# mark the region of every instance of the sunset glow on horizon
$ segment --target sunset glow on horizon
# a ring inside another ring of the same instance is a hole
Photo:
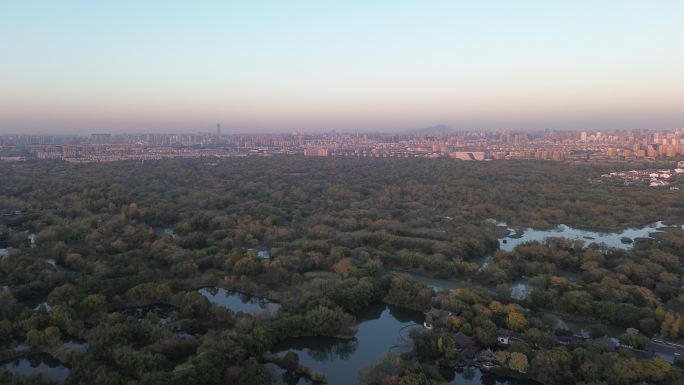
[[[181,132],[211,131],[218,121],[226,132],[273,132],[337,130],[366,131],[403,130],[441,124],[467,129],[524,128],[607,129],[684,127],[684,1],[601,1],[354,1],[344,2],[282,1],[70,1],[50,2],[29,0],[4,3],[0,19],[0,37],[4,49],[0,66],[0,133]]]

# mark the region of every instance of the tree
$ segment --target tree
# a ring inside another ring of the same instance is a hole
[[[333,268],[336,273],[343,277],[346,277],[353,273],[356,269],[353,262],[352,258],[344,258],[335,264]]]
[[[76,287],[72,284],[67,283],[61,286],[57,287],[52,291],[48,297],[49,302],[54,305],[55,304],[59,304],[74,305],[78,299],[78,291]]]
[[[376,364],[370,365],[360,370],[359,375],[359,382],[364,385],[367,385],[383,383],[399,383],[399,376],[403,370],[404,366],[401,358],[391,353],[384,353],[380,361]],[[388,382],[390,381],[397,381],[395,382]]]
[[[521,331],[526,328],[528,322],[524,315],[520,313],[514,312],[510,312],[507,317],[506,322],[507,326],[511,329],[517,331]]]
[[[61,345],[62,341],[61,340],[61,333],[58,327],[51,326],[44,329],[44,338],[45,342],[48,346],[55,347]]]
[[[660,357],[656,357],[648,360],[644,360],[642,364],[642,375],[650,381],[655,382],[659,382],[664,380],[673,369],[671,365]]]
[[[34,329],[30,329],[26,334],[26,341],[29,346],[33,347],[37,347],[43,344],[44,338],[44,336],[42,332],[38,330]]]
[[[424,372],[417,370],[411,369],[404,373],[401,377],[400,385],[430,385],[430,381]]]
[[[650,343],[650,339],[645,336],[641,335],[635,335],[627,333],[623,333],[619,338],[620,343],[640,349],[646,349]]]
[[[239,377],[239,385],[262,385],[271,383],[271,376],[267,370],[258,362],[254,358],[250,358],[240,372]]]
[[[13,326],[11,321],[4,319],[0,321],[0,337],[1,339],[5,339],[11,336],[13,332]]]
[[[561,348],[554,348],[550,350],[540,351],[533,359],[531,367],[531,372],[540,380],[545,383],[564,383],[569,378],[573,378],[570,370],[571,360],[571,356],[568,352]]]
[[[81,303],[81,308],[88,314],[103,312],[106,310],[107,301],[105,296],[101,294],[91,294],[84,298],[84,299]]]
[[[527,373],[528,369],[529,369],[529,365],[527,357],[523,354],[518,352],[512,352],[508,361],[508,364],[511,369],[523,373]]]
[[[601,324],[593,324],[589,326],[589,333],[592,339],[593,338],[599,338],[604,336],[608,334],[608,329],[605,325]]]
[[[413,280],[408,274],[395,274],[390,281],[390,287],[387,295],[385,299],[388,303],[406,307],[417,310],[423,310],[428,307],[432,296],[432,291],[422,284]]]
[[[451,334],[447,333],[441,333],[437,339],[437,346],[439,351],[443,356],[444,358],[448,359],[452,359],[456,356],[455,344],[454,340]]]
[[[295,352],[289,351],[285,354],[285,355],[282,360],[282,362],[286,370],[291,372],[295,370],[296,370],[299,365],[299,357]]]
[[[474,331],[474,335],[479,344],[483,346],[491,346],[495,344],[497,335],[495,326],[493,327],[488,324],[483,325],[475,327]]]

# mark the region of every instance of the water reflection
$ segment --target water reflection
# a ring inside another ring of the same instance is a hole
[[[463,368],[440,368],[440,373],[445,380],[446,380],[459,385],[541,385],[534,381],[500,377],[489,373],[482,372],[479,368],[470,366]]]
[[[198,293],[205,297],[213,304],[225,307],[235,312],[245,312],[253,315],[264,312],[271,313],[276,311],[280,308],[280,304],[261,298],[227,290],[222,288],[211,287],[198,290]]]
[[[298,354],[300,358],[300,363],[315,370],[326,374],[329,385],[339,385],[356,384],[359,370],[371,364],[379,361],[383,353],[388,351],[395,346],[404,344],[399,333],[402,328],[422,324],[424,317],[422,313],[382,304],[375,304],[354,315],[359,321],[356,335],[354,340],[343,340],[332,338],[310,337],[288,339],[277,346],[273,351],[281,355],[288,351],[292,351]],[[297,384],[307,384],[307,380],[299,379]]]
[[[0,367],[11,372],[27,376],[38,375],[38,374],[42,375],[48,379],[54,381],[63,381],[69,376],[70,370],[59,361],[47,354],[42,353],[38,353],[14,359],[3,364]]]
[[[328,337],[302,337],[292,339],[280,345],[276,349],[280,349],[286,346],[288,350],[299,351],[306,351],[309,356],[315,361],[322,362],[340,360],[347,360],[355,353],[358,347],[358,340],[344,340]]]

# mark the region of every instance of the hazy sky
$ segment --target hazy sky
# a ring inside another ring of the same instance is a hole
[[[684,1],[576,0],[366,1],[294,0],[187,1],[157,0],[0,0],[0,133],[147,132],[211,131],[219,121],[227,132],[315,130],[386,130],[424,127],[442,123],[458,128],[671,128],[684,126]]]

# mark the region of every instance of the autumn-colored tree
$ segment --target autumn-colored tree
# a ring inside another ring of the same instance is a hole
[[[528,322],[524,315],[520,313],[516,312],[512,312],[508,314],[506,319],[506,323],[509,328],[516,331],[520,331],[524,330],[527,326]]]

